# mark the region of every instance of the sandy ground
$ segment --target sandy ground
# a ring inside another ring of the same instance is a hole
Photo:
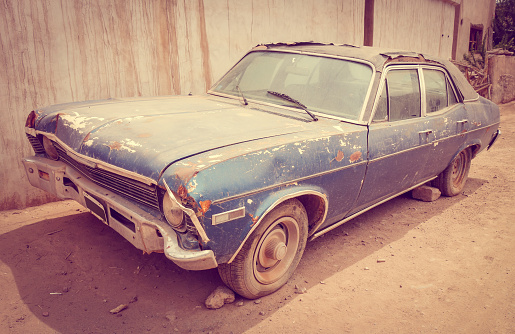
[[[291,281],[279,291],[256,302],[240,298],[218,310],[205,309],[204,299],[221,283],[216,270],[189,272],[179,268],[159,254],[144,255],[74,202],[59,202],[22,210],[0,212],[0,333],[278,333],[515,333],[515,172],[512,164],[515,159],[515,103],[502,106],[502,137],[494,147],[473,160],[469,180],[462,195],[429,203],[416,201],[406,194],[378,207],[309,243],[300,265]],[[122,304],[129,304],[128,308],[115,316],[108,311]],[[296,287],[308,289],[305,294],[296,294]]]

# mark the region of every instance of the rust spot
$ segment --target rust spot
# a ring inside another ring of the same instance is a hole
[[[363,154],[359,151],[354,152],[351,156],[350,155],[349,161],[352,163],[357,161],[361,159],[362,155]]]
[[[211,201],[209,200],[205,200],[207,201],[201,201],[199,202],[201,210],[200,208],[200,210],[204,213],[206,213],[208,211],[211,204]]]
[[[122,144],[116,141],[114,142],[110,145],[107,146],[112,150],[120,150],[122,148]]]
[[[26,121],[25,126],[25,127],[34,128],[35,126],[35,121],[37,117],[35,110],[31,111]]]
[[[181,199],[182,204],[186,206],[197,210],[198,206],[196,202],[193,198],[194,197],[189,196],[188,193],[187,189],[182,185],[180,185],[177,190],[177,193],[178,195]]]
[[[183,185],[180,185],[177,191],[177,195],[178,194],[180,198],[184,199],[188,197],[188,193],[186,189]]]
[[[337,155],[335,159],[338,162],[342,161],[344,157],[344,154],[340,149],[337,153]]]
[[[152,134],[147,133],[144,133],[140,134],[136,137],[141,138],[147,138],[152,136]]]
[[[57,134],[58,123],[60,114],[58,113],[56,116],[55,125],[55,129],[54,133]]]
[[[249,216],[250,216],[253,223],[251,226],[254,226],[257,222],[259,220],[259,216],[254,217],[252,214],[249,214]]]
[[[402,55],[396,56],[391,56],[390,54],[390,59],[386,62],[388,63],[407,62],[412,63],[410,62],[438,64],[438,62],[426,59],[425,59],[423,55],[419,54],[418,57]]]
[[[466,133],[467,131],[468,130],[464,129],[460,132],[462,133]]]

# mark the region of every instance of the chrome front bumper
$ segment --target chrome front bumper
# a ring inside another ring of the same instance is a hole
[[[81,174],[61,161],[55,161],[35,156],[23,158],[23,162],[27,176],[31,185],[53,194],[62,199],[72,199],[89,209],[93,214],[120,234],[137,248],[142,250],[146,253],[162,252],[171,260],[181,268],[189,270],[203,270],[217,267],[216,259],[212,250],[190,251],[180,248],[175,231],[168,225],[124,198],[92,182]]]

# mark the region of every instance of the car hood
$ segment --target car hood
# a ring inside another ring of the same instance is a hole
[[[300,114],[281,114],[224,102],[223,99],[206,96],[181,96],[147,99],[110,100],[76,103],[54,106],[37,111],[39,116],[36,122],[36,130],[53,134],[69,148],[80,154],[157,180],[164,169],[172,163],[193,155],[219,148],[245,142],[304,131],[307,123]]]

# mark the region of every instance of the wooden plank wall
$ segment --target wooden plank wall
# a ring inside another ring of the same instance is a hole
[[[455,14],[454,5],[450,2],[438,0],[417,0],[413,1],[399,0],[375,0],[374,31],[374,46],[385,47],[407,50],[415,50],[428,53],[445,58],[450,58],[452,55],[452,47],[454,27],[454,16]]]
[[[52,197],[30,186],[27,180],[20,159],[33,153],[24,135],[24,125],[27,113],[37,107],[66,102],[120,97],[202,93],[239,58],[251,47],[262,42],[312,40],[361,45],[363,38],[363,1],[357,0],[151,0],[0,0],[0,185],[0,210],[26,207],[50,201]]]

